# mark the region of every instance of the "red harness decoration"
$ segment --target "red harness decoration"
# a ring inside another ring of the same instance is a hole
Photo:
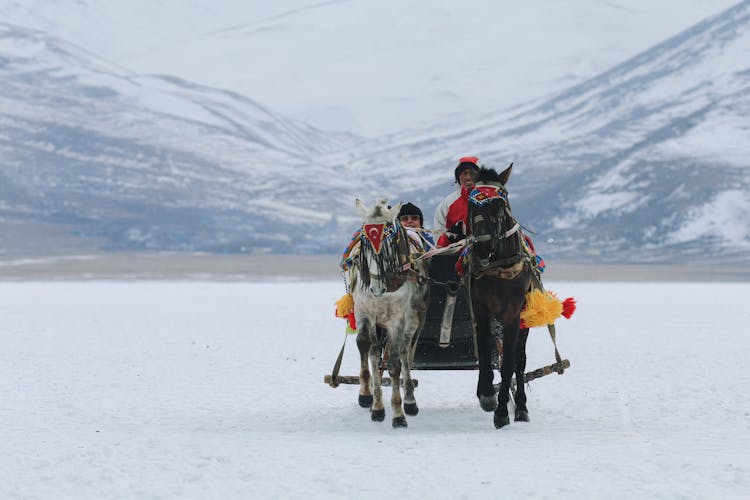
[[[376,254],[379,254],[380,252],[383,239],[383,231],[386,224],[364,224],[363,229],[364,235],[371,245]]]
[[[469,195],[469,201],[476,206],[482,206],[495,199],[501,198],[507,200],[507,196],[500,187],[492,185],[476,185]]]

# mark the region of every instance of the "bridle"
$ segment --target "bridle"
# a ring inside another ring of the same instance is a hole
[[[469,240],[472,255],[471,262],[475,272],[480,272],[495,268],[505,268],[513,266],[524,258],[521,227],[512,214],[508,200],[508,193],[504,186],[498,183],[477,184],[469,197],[469,211],[468,216],[471,233]]]
[[[358,266],[361,286],[368,289],[373,281],[380,281],[388,292],[395,291],[407,280],[420,280],[424,279],[421,273],[413,267],[414,259],[412,259],[409,238],[404,227],[397,221],[378,224],[363,224],[359,234],[360,250],[358,258]]]

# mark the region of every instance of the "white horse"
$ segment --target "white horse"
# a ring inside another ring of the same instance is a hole
[[[353,263],[354,273],[351,292],[354,298],[354,309],[358,332],[357,341],[361,360],[359,402],[362,407],[371,407],[371,420],[382,421],[386,418],[382,399],[381,346],[385,345],[384,354],[391,379],[392,393],[393,427],[407,427],[405,414],[416,416],[418,412],[410,370],[411,362],[411,349],[422,328],[429,299],[429,287],[425,262],[416,260],[421,251],[397,219],[400,205],[389,209],[386,199],[382,199],[368,209],[357,199],[356,206],[364,221],[360,233],[360,250]],[[404,392],[403,409],[400,386],[400,377],[403,377]]]

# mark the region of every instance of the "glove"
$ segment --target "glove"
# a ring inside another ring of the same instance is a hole
[[[466,234],[464,224],[464,222],[460,220],[450,228],[448,230],[445,234],[449,241],[454,242],[459,240],[463,238]]]

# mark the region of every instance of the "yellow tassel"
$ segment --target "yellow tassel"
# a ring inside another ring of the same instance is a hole
[[[563,308],[563,304],[555,295],[548,291],[543,292],[537,288],[526,294],[526,304],[525,308],[521,313],[521,318],[527,327],[534,327],[545,326],[552,323],[561,316]]]
[[[343,296],[335,303],[336,307],[336,317],[340,317],[343,318],[350,314],[353,310],[354,304],[353,298],[351,294],[348,293]]]

